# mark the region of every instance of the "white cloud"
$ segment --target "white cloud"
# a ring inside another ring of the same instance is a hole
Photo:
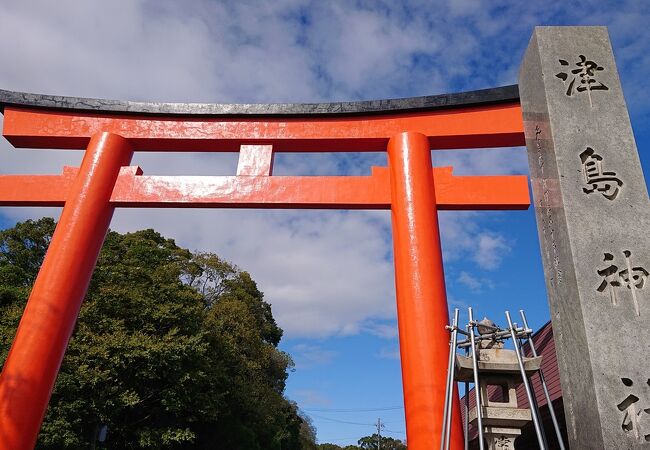
[[[461,299],[457,298],[452,295],[448,295],[448,305],[450,309],[450,320],[451,318],[451,311],[453,308],[457,308],[462,311],[466,311],[471,305],[463,299]]]
[[[473,291],[481,291],[482,284],[479,280],[468,273],[463,271],[459,274],[458,281],[466,286]]]
[[[477,277],[465,271],[461,271],[457,279],[458,282],[466,286],[471,291],[475,293],[479,293],[483,291],[483,288],[494,289],[495,285],[490,279],[483,277]]]
[[[432,157],[433,165],[442,167],[447,166],[452,166],[454,175],[493,175],[516,174],[528,174],[528,164],[526,151],[524,147],[515,147],[513,148],[481,149],[455,150],[438,150],[432,151]]]
[[[368,321],[361,326],[362,331],[384,339],[393,339],[397,337],[398,333],[398,327],[396,321],[386,322],[382,323],[377,321]]]
[[[378,356],[383,359],[392,359],[399,360],[400,358],[400,352],[398,344],[393,346],[385,347],[381,348]]]
[[[503,259],[509,254],[514,242],[509,242],[505,236],[500,233],[485,227],[484,222],[488,219],[506,213],[491,213],[467,211],[463,212],[441,211],[439,215],[442,240],[443,259],[446,264],[463,262],[469,260],[475,262],[481,269],[494,270],[499,267]]]
[[[497,269],[505,255],[510,252],[511,248],[510,244],[506,242],[505,238],[503,236],[488,232],[479,233],[478,240],[478,248],[473,257],[474,261],[483,269],[492,270]]]
[[[292,396],[296,399],[297,403],[303,407],[309,408],[310,407],[327,407],[331,405],[331,400],[320,392],[315,390],[309,389],[299,389],[292,391]]]
[[[331,363],[338,354],[337,352],[325,349],[318,345],[317,345],[303,343],[294,345],[291,350],[291,354],[297,369],[303,369],[319,365],[325,365]]]
[[[431,94],[516,82],[516,70],[534,23],[552,23],[561,15],[580,24],[590,20],[609,23],[621,66],[626,66],[631,110],[649,111],[642,92],[647,91],[646,74],[650,66],[646,23],[650,13],[632,2],[615,8],[608,4],[586,9],[539,2],[434,1],[376,2],[371,9],[362,2],[316,2],[301,0],[219,2],[204,0],[188,3],[168,0],[60,1],[2,1],[0,20],[0,88],[65,95],[161,101],[248,102],[345,100]],[[214,251],[250,271],[273,306],[274,314],[288,337],[313,337],[364,332],[390,337],[395,313],[389,214],[381,212],[321,212],[190,210],[117,211],[112,227],[122,232],[151,226],[189,248]],[[495,269],[514,244],[496,230],[485,228],[486,213],[445,212],[440,215],[445,264],[473,261],[482,268]],[[526,173],[526,159],[522,148],[433,153],[435,165],[454,164],[456,174]],[[279,155],[276,174],[366,174],[371,164],[385,164],[385,155]],[[233,174],[236,162],[232,155],[187,154],[171,156],[152,153],[135,157],[146,174]],[[0,173],[60,173],[62,165],[78,165],[82,152],[15,150],[5,142],[0,144]],[[4,208],[1,214],[12,219],[58,212],[54,209]]]

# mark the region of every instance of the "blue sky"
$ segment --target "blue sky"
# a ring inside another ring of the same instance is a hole
[[[370,99],[425,95],[515,84],[519,65],[534,25],[608,25],[645,173],[649,171],[650,118],[648,73],[650,69],[650,3],[641,1],[509,1],[467,0],[398,2],[278,0],[273,2],[136,0],[94,1],[0,1],[0,88],[54,94],[139,100],[217,102],[302,102]],[[201,211],[117,211],[112,225],[118,232],[153,227],[188,248],[214,251],[250,271],[273,306],[274,315],[286,332],[282,346],[297,362],[286,391],[312,418],[322,442],[350,443],[373,431],[372,423],[380,416],[389,435],[404,437],[404,427],[397,343],[389,213],[384,212]],[[450,306],[474,306],[479,313],[502,323],[504,310],[525,308],[535,328],[549,319],[533,211],[521,212],[451,212],[440,215]],[[454,165],[456,174],[503,174],[528,173],[524,148],[433,153],[435,165]],[[370,165],[385,164],[384,154],[306,155],[278,155],[275,174],[368,174]],[[219,175],[235,173],[235,155],[144,155],[134,158],[147,174]],[[0,173],[59,173],[63,164],[79,164],[81,152],[14,150],[3,140],[0,144]],[[58,209],[0,208],[0,225],[9,226],[28,217],[58,216]]]

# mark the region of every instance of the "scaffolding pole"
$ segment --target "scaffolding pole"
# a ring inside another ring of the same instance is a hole
[[[457,307],[454,311],[454,318],[452,327],[448,327],[451,331],[450,349],[448,367],[447,382],[445,396],[445,413],[443,416],[443,423],[442,430],[443,435],[441,441],[441,450],[448,450],[450,446],[450,440],[453,403],[453,391],[455,363],[455,359],[457,347],[459,309]]]
[[[512,339],[514,348],[521,374],[522,379],[531,409],[533,422],[540,450],[547,450],[547,447],[544,438],[539,417],[539,412],[536,406],[536,404],[525,369],[522,356],[520,350],[517,339],[517,335],[511,319],[509,311],[506,311],[505,313]]]
[[[559,444],[560,450],[565,450],[565,448],[558,421],[557,420],[545,379],[541,367],[538,372],[540,379],[542,388],[544,393],[554,429]],[[532,356],[537,357],[538,355],[531,335],[529,335],[528,340]],[[529,328],[524,310],[520,310],[520,315],[522,319],[522,324],[527,331]]]
[[[470,339],[472,350],[472,359],[475,395],[476,399],[477,422],[479,439],[479,450],[484,450],[484,446],[482,418],[482,414],[480,394],[480,390],[478,369],[477,344],[475,346],[475,340],[474,329],[476,324],[473,318],[473,310],[469,306],[468,311],[470,330]]]

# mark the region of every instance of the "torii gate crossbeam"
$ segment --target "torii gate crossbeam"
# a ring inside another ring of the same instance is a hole
[[[526,176],[456,177],[450,168],[432,168],[430,150],[514,146],[524,145],[523,125],[516,86],[467,93],[372,102],[305,105],[224,105],[146,104],[37,95],[0,91],[0,105],[4,110],[4,136],[16,147],[86,149],[80,168],[64,168],[62,175],[0,175],[0,206],[63,206],[63,211],[30,297],[0,378],[0,449],[26,449],[34,447],[50,395],[115,207],[198,207],[322,209],[391,209],[392,218],[399,334],[408,446],[412,450],[421,450],[439,447],[445,390],[446,364],[449,348],[446,330],[448,315],[437,214],[437,210],[526,209],[530,205]],[[388,168],[373,167],[370,176],[272,176],[273,152],[303,152],[388,151]],[[139,167],[128,166],[135,151],[227,151],[240,153],[237,175],[214,177],[145,176]],[[459,414],[454,415],[451,448],[459,450],[464,446]]]

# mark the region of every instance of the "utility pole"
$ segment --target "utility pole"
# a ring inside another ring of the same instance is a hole
[[[384,428],[384,424],[382,423],[380,417],[379,419],[378,417],[376,426],[377,428],[377,436],[378,434],[377,443],[377,450],[381,450],[381,429]]]

